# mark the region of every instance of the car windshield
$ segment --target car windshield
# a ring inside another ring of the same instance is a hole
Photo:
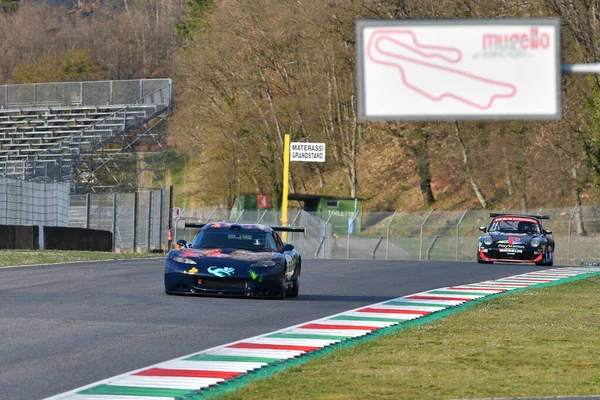
[[[193,248],[229,248],[249,250],[258,252],[271,251],[276,251],[276,247],[273,240],[267,232],[261,231],[257,232],[253,231],[236,231],[224,230],[209,230],[201,231],[196,237],[192,245]]]
[[[540,232],[539,225],[537,222],[531,220],[517,219],[497,219],[492,222],[490,226],[489,231],[493,231],[507,233],[532,233],[537,234]]]

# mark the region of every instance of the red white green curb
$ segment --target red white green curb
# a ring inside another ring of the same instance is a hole
[[[229,391],[325,353],[333,349],[392,332],[420,322],[425,323],[490,298],[530,287],[551,285],[585,277],[591,274],[600,274],[598,268],[571,267],[551,269],[480,282],[436,289],[410,295],[359,308],[254,337],[216,347],[113,377],[51,397],[45,400],[154,400],[161,399],[184,400],[207,398]]]

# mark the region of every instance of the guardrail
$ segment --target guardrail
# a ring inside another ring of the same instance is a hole
[[[489,210],[460,210],[448,211],[430,210],[423,212],[362,212],[350,218],[345,225],[333,224],[332,212],[301,212],[300,216],[295,216],[298,211],[291,211],[288,220],[307,227],[306,235],[289,239],[293,244],[304,249],[303,257],[318,258],[379,259],[445,260],[450,261],[476,261],[477,239],[480,235],[479,226],[488,226],[491,220]],[[544,227],[551,229],[556,242],[555,263],[559,265],[577,265],[581,262],[600,261],[600,206],[584,206],[533,210],[529,213],[550,215],[550,220],[543,220]],[[276,210],[243,210],[242,214],[238,212],[235,223],[251,223],[280,224],[282,214]],[[204,221],[228,221],[229,210],[221,208],[187,210],[184,220]],[[196,231],[184,230],[181,221],[179,233],[189,241]],[[360,219],[360,231],[351,231],[353,219]],[[514,210],[496,210],[508,213],[522,213]]]

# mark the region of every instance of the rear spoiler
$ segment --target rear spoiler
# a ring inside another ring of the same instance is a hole
[[[527,217],[539,219],[550,219],[550,216],[548,215],[530,215],[512,214],[494,213],[490,213],[490,217],[505,216],[523,217]]]
[[[286,232],[305,232],[305,227],[294,227],[274,226],[270,226],[271,229],[275,231]],[[207,223],[185,222],[185,227],[188,228],[200,228],[200,229],[209,224]]]
[[[305,232],[305,227],[292,227],[274,226],[270,226],[272,230],[276,231],[287,232]]]
[[[204,223],[200,223],[190,222],[185,222],[185,225],[183,225],[187,228],[202,228],[206,225],[208,224]]]

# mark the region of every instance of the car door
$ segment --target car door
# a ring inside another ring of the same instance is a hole
[[[294,250],[290,251],[284,251],[284,244],[279,235],[276,231],[272,231],[272,237],[276,244],[279,253],[281,253],[286,260],[286,270],[285,274],[287,279],[291,279],[294,274],[295,270],[295,264],[294,260],[293,255]]]

